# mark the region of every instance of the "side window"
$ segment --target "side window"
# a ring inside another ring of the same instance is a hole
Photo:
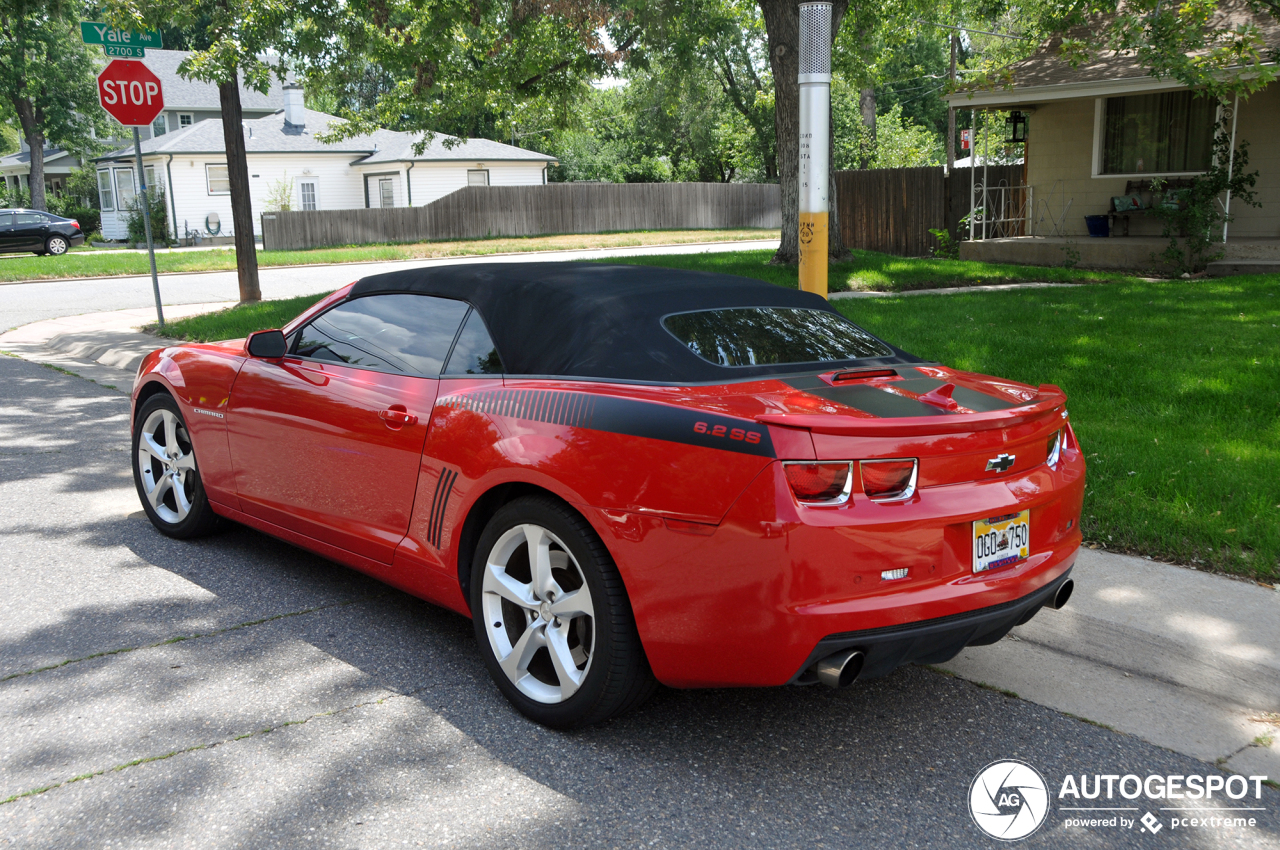
[[[101,170],[97,172],[100,201],[101,210],[105,212],[110,211],[114,211],[114,194],[110,172],[106,170]]]
[[[0,212],[0,227],[8,227],[13,225],[13,214],[9,212]]]
[[[318,317],[297,333],[293,349],[297,356],[346,364],[354,367],[429,377],[438,377],[452,342],[469,307],[465,302],[429,296],[406,294],[388,294],[369,296],[342,303]]]
[[[19,225],[45,224],[48,220],[44,216],[34,213],[19,213],[14,215],[14,224]]]
[[[480,315],[473,309],[469,315],[451,354],[444,374],[449,375],[500,374],[504,371],[497,351]]]

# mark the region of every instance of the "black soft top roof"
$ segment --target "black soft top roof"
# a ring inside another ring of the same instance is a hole
[[[607,265],[577,262],[459,264],[401,271],[363,278],[354,285],[351,297],[390,292],[408,292],[469,301],[487,323],[507,374],[568,377],[658,383],[718,383],[771,374],[806,372],[806,368],[795,364],[725,368],[701,359],[663,328],[661,318],[674,313],[733,307],[787,307],[837,312],[820,296],[737,276],[637,265]],[[891,345],[894,356],[820,364],[823,370],[849,365],[866,366],[921,362]]]

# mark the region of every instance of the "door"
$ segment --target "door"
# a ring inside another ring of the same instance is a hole
[[[17,242],[14,232],[14,213],[5,211],[0,213],[0,252],[4,252],[18,250],[15,246]]]
[[[13,215],[13,226],[10,231],[14,247],[8,250],[44,251],[44,243],[49,231],[49,218],[39,213],[20,212]]]
[[[289,354],[277,360],[250,359],[233,385],[228,414],[228,435],[238,494],[246,513],[388,565],[410,521],[422,452],[443,362],[468,307],[461,301],[398,293],[368,296],[341,303],[290,336]]]

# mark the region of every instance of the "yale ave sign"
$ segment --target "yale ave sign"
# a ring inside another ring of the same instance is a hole
[[[111,62],[97,77],[101,106],[124,126],[142,127],[150,125],[164,108],[164,103],[160,80],[142,62],[118,59]]]
[[[120,30],[104,23],[94,22],[80,22],[83,43],[102,45],[107,56],[142,58],[147,46],[158,50],[162,45],[161,33],[157,31]]]

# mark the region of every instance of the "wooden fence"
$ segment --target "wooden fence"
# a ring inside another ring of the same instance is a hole
[[[956,238],[967,238],[967,231],[961,233],[960,220],[970,213],[970,168],[953,169],[948,176],[940,166],[836,172],[835,177],[840,228],[846,246],[904,256],[927,256],[937,244],[929,229],[946,229]],[[987,167],[987,183],[994,186],[1003,181],[1012,186],[1022,183],[1022,165]],[[983,180],[983,169],[979,168],[976,175],[978,181]]]
[[[573,183],[507,187],[466,187],[421,207],[275,212],[262,214],[263,249],[288,250],[367,243],[408,243],[432,240],[594,233],[612,231],[749,228],[777,228],[781,226],[779,186],[772,184],[675,183],[667,184],[595,184]]]

